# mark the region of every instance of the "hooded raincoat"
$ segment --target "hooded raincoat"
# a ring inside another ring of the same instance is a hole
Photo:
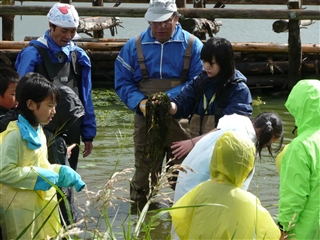
[[[248,117],[243,116],[241,115],[233,114],[231,115],[226,115],[221,118],[218,125],[219,130],[209,133],[196,143],[194,147],[184,160],[183,165],[190,167],[193,171],[188,169],[184,172],[180,171],[179,173],[175,191],[174,196],[174,202],[178,201],[183,195],[196,186],[202,182],[207,181],[210,177],[210,164],[212,153],[215,147],[216,142],[225,132],[230,131],[236,132],[241,135],[250,138],[254,142],[256,138],[256,134],[251,121]],[[249,178],[245,188],[242,189],[247,190],[251,180],[251,178]]]
[[[211,179],[198,185],[182,197],[173,207],[183,207],[170,211],[175,230],[180,239],[279,239],[280,235],[280,231],[267,210],[261,206],[259,199],[252,194],[240,188],[247,176],[254,166],[255,150],[255,146],[251,139],[230,131],[228,131],[217,140],[210,165],[210,169]],[[194,205],[202,205],[207,205],[195,207]],[[184,206],[190,206],[185,209]]]
[[[280,196],[278,221],[282,226],[284,231],[288,232],[288,238],[301,239],[320,239],[320,139],[320,80],[300,80],[293,88],[285,104],[286,107],[294,118],[297,127],[297,137],[291,141],[286,150],[281,161],[280,180]]]
[[[61,228],[58,211],[58,204],[56,196],[56,191],[53,187],[47,191],[34,190],[35,185],[39,174],[32,167],[39,167],[51,170],[59,174],[60,169],[60,165],[51,165],[47,159],[47,151],[46,138],[41,128],[40,133],[41,147],[35,150],[28,148],[26,141],[22,139],[19,127],[17,125],[16,121],[10,122],[6,130],[0,134],[0,221],[2,232],[4,239],[16,239],[23,230],[30,224],[27,231],[21,237],[21,239],[46,239],[46,236],[55,237]],[[36,234],[40,229],[40,233]]]

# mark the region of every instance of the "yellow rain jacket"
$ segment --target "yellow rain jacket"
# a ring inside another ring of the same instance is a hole
[[[193,189],[184,195],[173,207],[183,207],[171,210],[170,212],[175,230],[180,239],[274,239],[279,239],[281,233],[267,210],[261,206],[259,199],[252,194],[240,188],[254,166],[255,146],[251,139],[242,137],[236,133],[228,131],[217,140],[210,164],[210,169],[211,179],[198,185]],[[212,204],[209,206],[193,207],[191,205],[205,204]],[[186,209],[182,206],[191,206]]]
[[[281,162],[280,179],[280,194],[278,220],[283,227],[284,231],[288,231],[288,239],[320,239],[320,80],[300,80],[293,88],[285,104],[286,107],[295,120],[297,128],[297,137],[292,140],[285,151]]]
[[[41,147],[36,150],[32,150],[27,147],[26,141],[22,139],[20,130],[15,121],[9,123],[7,130],[0,134],[0,219],[2,232],[4,239],[16,239],[23,230],[30,224],[29,228],[20,239],[44,239],[48,236],[55,237],[61,228],[58,212],[58,205],[56,195],[56,191],[53,187],[47,191],[33,190],[37,179],[38,175],[32,168],[34,166],[49,169],[59,173],[60,165],[51,165],[47,159],[47,150],[46,139],[41,128],[40,136],[41,142]],[[40,229],[40,233],[36,234]]]

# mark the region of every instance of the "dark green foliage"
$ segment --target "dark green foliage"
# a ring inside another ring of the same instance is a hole
[[[158,160],[158,156],[163,154],[163,149],[168,143],[170,136],[170,121],[171,117],[169,112],[171,107],[170,99],[167,94],[161,92],[150,95],[146,103],[146,129],[147,127],[146,135],[145,156],[153,162]]]

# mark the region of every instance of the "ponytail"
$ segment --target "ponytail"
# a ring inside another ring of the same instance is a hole
[[[261,153],[262,149],[266,147],[268,150],[269,154],[273,157],[271,144],[272,145],[273,141],[280,139],[280,143],[279,145],[274,152],[278,152],[281,148],[283,141],[283,124],[281,119],[279,115],[275,113],[270,113],[266,112],[260,114],[252,120],[253,125],[256,130],[257,134],[256,145],[256,151],[261,159]]]

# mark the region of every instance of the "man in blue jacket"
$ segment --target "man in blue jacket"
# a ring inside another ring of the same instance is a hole
[[[91,79],[91,65],[90,60],[85,51],[76,45],[72,40],[76,33],[76,29],[79,23],[79,16],[73,5],[61,3],[56,3],[50,10],[47,15],[50,29],[45,32],[44,36],[30,42],[28,47],[24,48],[18,55],[15,65],[18,73],[22,76],[29,72],[37,72],[41,74],[58,86],[65,85],[70,87],[79,97],[85,109],[85,114],[80,121],[75,123],[69,127],[65,138],[67,145],[75,143],[78,145],[72,150],[72,154],[69,160],[71,167],[76,171],[79,154],[80,134],[84,145],[83,157],[88,156],[91,152],[93,147],[92,143],[93,139],[96,135],[96,124],[94,110],[91,93],[92,88]],[[60,102],[57,104],[64,104]]]
[[[170,133],[171,137],[163,152],[162,156],[157,157],[156,163],[150,159],[143,158],[143,154],[145,143],[146,130],[145,105],[148,95],[159,92],[164,92],[168,94],[170,99],[176,96],[184,85],[199,74],[202,70],[202,66],[200,58],[200,53],[203,45],[201,41],[189,33],[183,30],[179,22],[179,14],[174,0],[151,0],[147,11],[145,17],[149,24],[149,28],[137,36],[132,38],[124,45],[115,62],[115,90],[123,102],[135,113],[134,120],[134,141],[135,163],[135,172],[130,185],[130,197],[132,201],[144,203],[150,197],[149,174],[151,174],[151,185],[154,186],[157,182],[157,175],[160,173],[164,157],[168,160],[173,157],[171,149],[171,142],[183,140],[189,138],[188,131],[182,127],[180,120],[171,119],[170,128]],[[171,165],[181,163],[182,159],[171,162]]]

